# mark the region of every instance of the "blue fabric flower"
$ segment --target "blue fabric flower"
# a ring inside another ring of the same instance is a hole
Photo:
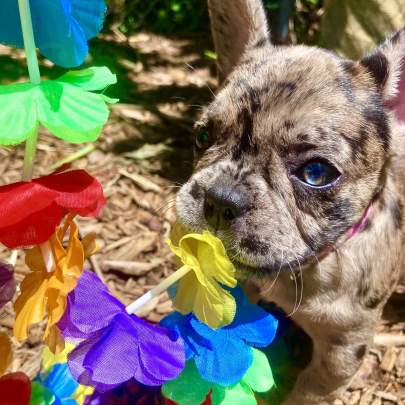
[[[105,0],[30,0],[33,27],[36,45],[43,55],[59,66],[70,68],[82,65],[88,53],[88,46],[87,41],[97,35],[102,26],[106,9]],[[2,0],[0,10],[0,43],[22,48],[24,46],[17,0]]]
[[[214,330],[197,320],[192,313],[184,316],[177,312],[169,315],[161,321],[162,325],[177,332],[184,340],[187,360],[194,359],[197,368],[202,378],[208,381],[224,386],[230,386],[240,381],[253,362],[253,354],[252,347],[267,347],[275,337],[278,321],[271,315],[258,306],[249,303],[241,288],[239,287],[231,291],[237,301],[237,311],[233,322],[228,326]]]
[[[48,390],[49,394],[52,394],[53,401],[52,405],[77,405],[76,401],[72,397],[79,386],[79,385],[73,378],[66,362],[62,364],[56,364],[47,375],[41,375],[33,382],[38,384]]]

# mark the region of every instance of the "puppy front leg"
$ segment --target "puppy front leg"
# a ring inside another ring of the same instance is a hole
[[[368,338],[353,339],[353,336],[343,336],[339,336],[339,343],[328,343],[327,336],[318,336],[318,338],[313,340],[313,352],[311,361],[308,366],[299,376],[292,392],[283,405],[322,405],[331,404],[334,398],[340,394],[350,382],[352,378],[359,368],[363,358],[367,350],[370,339]],[[372,334],[370,330],[370,334],[360,334],[363,336],[367,335],[371,338]]]

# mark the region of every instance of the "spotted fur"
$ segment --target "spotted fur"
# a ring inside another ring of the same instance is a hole
[[[313,404],[326,403],[349,383],[366,352],[383,306],[398,281],[403,259],[405,149],[405,98],[399,90],[405,87],[405,31],[397,32],[377,50],[358,62],[343,59],[329,51],[303,46],[275,47],[270,43],[264,11],[259,0],[208,0],[214,40],[219,57],[221,88],[196,125],[196,131],[209,131],[212,146],[199,154],[194,173],[177,195],[178,218],[186,228],[197,230],[209,228],[221,237],[242,278],[257,285],[262,297],[277,303],[298,322],[311,338],[314,346],[312,361],[299,377],[287,404]],[[297,175],[302,165],[314,159],[321,159],[333,165],[341,175],[332,185],[319,189],[307,187]],[[231,220],[209,221],[206,199],[220,195],[219,205],[228,200],[237,213]],[[351,239],[347,235],[364,217],[366,211],[371,213]],[[299,285],[299,302],[294,283]],[[268,292],[266,287],[274,284],[274,289]]]

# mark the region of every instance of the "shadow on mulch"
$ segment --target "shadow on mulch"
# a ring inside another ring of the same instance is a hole
[[[182,183],[191,175],[193,158],[193,124],[201,110],[200,106],[208,103],[213,97],[211,90],[207,87],[201,87],[194,85],[160,85],[155,88],[139,91],[137,83],[131,79],[132,69],[119,61],[128,60],[132,64],[141,62],[143,72],[149,72],[158,67],[175,67],[186,68],[188,63],[165,60],[158,52],[142,53],[125,42],[113,44],[113,53],[110,41],[98,39],[92,42],[92,63],[96,65],[107,65],[119,76],[118,84],[107,91],[109,96],[119,98],[121,103],[139,106],[145,111],[149,112],[158,119],[159,124],[132,120],[131,124],[141,135],[113,143],[112,150],[116,155],[127,154],[137,150],[147,144],[152,145],[164,144],[168,147],[153,158],[160,161],[160,169],[157,174],[175,183]],[[199,68],[206,67],[214,71],[214,63],[206,58],[203,51],[210,45],[200,38],[187,38],[188,43],[180,47],[179,59],[192,55],[198,55],[198,59],[193,60],[193,68]],[[186,109],[177,117],[163,113],[155,106],[159,103],[174,104],[182,102],[186,105]]]

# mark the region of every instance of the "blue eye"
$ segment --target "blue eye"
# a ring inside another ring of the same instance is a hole
[[[310,186],[315,187],[322,187],[330,184],[334,182],[340,175],[339,171],[333,166],[325,162],[319,161],[313,161],[306,164],[298,171],[297,176],[301,181]]]

